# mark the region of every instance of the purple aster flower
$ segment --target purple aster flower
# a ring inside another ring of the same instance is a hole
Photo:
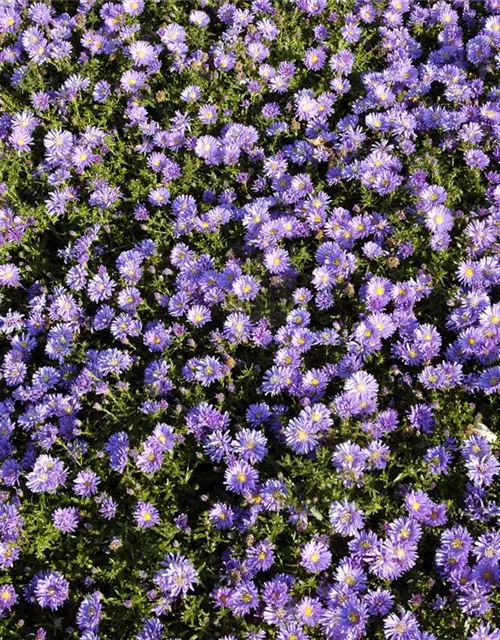
[[[98,486],[100,482],[100,479],[98,475],[89,468],[78,473],[73,483],[73,489],[76,496],[90,497],[96,494],[98,490]]]
[[[297,615],[301,623],[311,627],[315,626],[319,621],[323,611],[323,607],[319,599],[305,596],[297,605]]]
[[[321,539],[314,539],[304,545],[304,546],[301,552],[301,565],[311,572],[316,573],[323,571],[329,567],[332,559],[332,555],[327,546]]]
[[[216,53],[214,57],[214,66],[219,70],[225,72],[231,71],[234,67],[236,62],[235,56],[225,52]]]
[[[451,230],[453,226],[453,219],[450,210],[443,205],[437,205],[428,210],[425,215],[425,223],[427,227],[432,233],[437,234],[445,233]]]
[[[197,85],[190,85],[184,89],[181,93],[180,98],[187,102],[197,102],[201,98],[202,92],[201,88]]]
[[[155,574],[154,581],[162,592],[170,598],[174,599],[180,596],[185,596],[190,591],[194,589],[194,585],[198,583],[198,575],[191,562],[185,557],[178,553],[174,554],[167,554],[165,560],[162,564],[165,568]]]
[[[465,440],[465,441],[461,448],[463,457],[466,459],[472,455],[481,456],[479,457],[491,455],[491,447],[485,439],[475,433],[474,435]]]
[[[110,520],[114,519],[118,506],[118,505],[110,496],[105,493],[101,493],[96,497],[96,501],[99,505],[99,512],[105,519]]]
[[[240,342],[245,341],[248,337],[252,328],[252,324],[248,315],[243,313],[236,312],[228,315],[228,316],[224,323],[223,333],[226,338],[234,342]]]
[[[195,305],[190,308],[187,314],[187,318],[189,322],[198,327],[202,326],[211,320],[211,315],[210,310],[206,307],[202,305]]]
[[[247,491],[251,491],[256,487],[259,477],[258,471],[245,461],[241,460],[232,463],[227,467],[224,478],[224,483],[229,490],[241,494]]]
[[[230,506],[223,503],[217,503],[209,510],[209,517],[211,522],[216,528],[220,530],[231,529],[233,525],[234,521],[234,511]]]
[[[64,533],[74,532],[78,527],[80,519],[80,513],[78,509],[73,507],[69,507],[67,508],[60,508],[55,510],[52,516],[54,527]]]
[[[142,630],[135,636],[135,640],[162,640],[164,636],[164,630],[163,626],[160,621],[156,618],[151,618],[144,622]]]
[[[162,451],[151,442],[145,444],[141,452],[137,458],[136,463],[139,470],[147,474],[153,474],[159,470],[163,463],[164,455]]]
[[[324,65],[326,61],[326,53],[324,49],[320,47],[316,47],[307,50],[305,55],[304,62],[306,68],[310,70],[317,71],[321,69]]]
[[[489,486],[492,484],[494,477],[500,472],[500,464],[496,458],[492,455],[479,456],[477,455],[472,455],[466,460],[465,465],[467,469],[467,474],[472,483],[478,486]]]
[[[240,276],[234,280],[232,285],[232,289],[235,294],[239,299],[246,300],[252,300],[256,297],[258,293],[260,288],[260,284],[258,280],[252,276]]]
[[[428,405],[418,404],[411,407],[408,413],[408,418],[412,426],[418,430],[428,434],[432,433],[435,423],[433,413],[433,408]]]
[[[144,333],[143,341],[150,351],[163,351],[163,349],[171,343],[172,339],[171,334],[171,330],[166,327],[161,321],[152,321],[146,325],[146,329]]]
[[[389,447],[380,441],[376,440],[369,444],[367,451],[369,455],[368,462],[370,466],[376,469],[383,469],[386,467],[391,451]]]
[[[136,522],[139,527],[144,529],[152,527],[160,523],[160,518],[159,513],[155,506],[151,503],[140,501],[137,505],[134,511],[134,518]]]
[[[129,50],[129,54],[132,59],[136,65],[141,66],[147,66],[155,59],[156,55],[154,47],[149,42],[138,40],[130,44]]]
[[[345,384],[345,392],[351,395],[361,402],[372,400],[378,394],[378,385],[374,377],[370,374],[363,371],[359,371],[349,378],[348,379]]]
[[[316,449],[319,443],[319,439],[320,435],[317,426],[301,416],[297,418],[292,419],[284,431],[284,435],[288,446],[295,452],[301,454],[306,454]]]
[[[245,580],[237,586],[231,594],[228,600],[227,605],[236,616],[243,616],[249,614],[250,612],[258,607],[259,601],[258,590],[254,583],[248,580]]]
[[[285,249],[277,248],[265,253],[264,263],[267,268],[271,274],[282,274],[289,270],[290,266],[290,261],[288,252]]]
[[[88,146],[78,145],[73,148],[71,155],[71,161],[75,168],[79,172],[83,172],[85,168],[91,165],[95,161],[95,157]]]
[[[65,483],[68,473],[64,466],[63,462],[56,458],[43,454],[37,458],[31,472],[27,474],[27,487],[35,493],[55,493],[58,487]]]
[[[9,142],[12,144],[13,148],[17,150],[19,155],[24,152],[29,152],[34,142],[33,137],[29,131],[23,128],[19,127],[13,127],[12,132],[9,138]]]
[[[5,585],[0,586],[0,615],[2,615],[6,612],[11,609],[18,600],[18,597],[12,585],[8,584],[3,584]]]
[[[215,137],[206,135],[198,138],[195,149],[195,153],[209,164],[220,164],[222,157],[222,149],[220,141]]]
[[[360,533],[356,534],[352,540],[350,540],[348,544],[351,557],[356,560],[367,560],[370,555],[379,545],[379,541],[377,537],[374,533],[361,531]]]
[[[405,497],[405,505],[409,514],[419,522],[425,521],[429,515],[432,507],[432,503],[428,495],[422,491],[419,490],[415,491],[410,491]]]
[[[146,75],[141,72],[133,70],[129,70],[124,72],[121,77],[120,83],[124,91],[131,94],[137,93],[144,85],[146,80]]]
[[[384,620],[384,631],[385,637],[389,640],[419,640],[420,636],[420,632],[418,623],[413,613],[406,611],[404,611],[401,615],[391,614]]]
[[[19,464],[15,459],[7,458],[3,463],[0,469],[0,476],[4,484],[8,486],[14,486],[18,484],[21,473],[21,470]]]
[[[487,154],[480,149],[472,149],[465,152],[464,157],[465,161],[467,165],[473,168],[485,169],[490,163],[490,159]]]
[[[336,532],[343,536],[353,536],[357,534],[360,529],[362,529],[364,522],[364,515],[362,511],[357,508],[356,504],[343,499],[344,500],[332,503],[329,514],[331,524]]]
[[[124,432],[118,432],[110,436],[105,446],[105,449],[110,458],[110,467],[114,470],[122,474],[127,463],[129,450],[129,442],[127,434]]]
[[[114,318],[111,323],[110,328],[112,335],[119,340],[124,341],[130,336],[137,336],[141,334],[142,324],[139,318],[129,313],[121,313]]]
[[[457,525],[449,529],[445,530],[441,536],[440,546],[436,552],[436,564],[446,576],[451,572],[455,572],[466,565],[472,545],[472,538],[467,530],[463,527]]]
[[[254,464],[261,461],[265,458],[267,451],[267,439],[262,432],[252,429],[247,429],[243,428],[236,436],[232,443],[232,449],[241,459]]]
[[[154,206],[158,207],[166,205],[170,199],[170,192],[164,187],[160,187],[150,191],[148,195],[148,202]]]
[[[345,486],[351,486],[362,478],[366,467],[369,455],[367,451],[363,449],[357,444],[347,441],[337,446],[332,457],[332,462],[335,468],[342,474]]]
[[[206,12],[197,10],[198,11],[192,11],[189,16],[189,21],[193,24],[199,27],[207,27],[210,22],[210,17]]]
[[[34,594],[39,605],[43,608],[47,608],[55,610],[62,606],[64,602],[68,599],[69,591],[69,584],[62,574],[56,571],[48,571],[40,573],[34,578],[32,582],[34,589]]]
[[[500,640],[500,630],[492,628],[489,624],[481,622],[479,626],[476,631],[472,634],[468,636],[467,640]]]
[[[218,106],[209,104],[208,105],[204,105],[199,109],[198,113],[198,117],[203,124],[207,125],[216,124],[218,117]]]
[[[361,638],[365,635],[366,626],[368,619],[368,609],[366,603],[359,598],[354,596],[350,596],[347,601],[340,604],[339,609],[339,631],[346,634],[346,637]]]
[[[175,433],[174,429],[171,426],[164,423],[160,423],[155,426],[152,436],[147,439],[148,444],[156,448],[162,452],[171,451],[179,440]]]
[[[369,613],[375,616],[385,616],[389,613],[393,606],[394,600],[394,595],[389,590],[379,588],[368,592],[365,597]]]
[[[452,453],[444,446],[436,446],[428,449],[423,459],[429,464],[429,468],[432,474],[437,475],[446,474],[449,472],[450,464],[452,460]]]
[[[126,14],[134,16],[140,15],[143,12],[145,3],[144,4],[144,0],[123,0],[122,4],[123,6],[123,10]]]
[[[105,101],[111,92],[111,88],[109,84],[106,80],[99,80],[95,84],[93,92],[93,97],[96,102],[101,103]]]
[[[114,281],[110,278],[106,269],[101,267],[98,274],[97,274],[88,282],[87,290],[90,300],[94,302],[99,302],[107,299],[111,296],[116,285]]]
[[[20,285],[20,272],[17,266],[11,263],[0,265],[0,286],[16,287]]]
[[[249,566],[253,569],[260,571],[265,571],[273,565],[275,560],[274,553],[274,545],[270,540],[265,540],[258,543],[249,549],[247,553],[249,560]]]
[[[97,629],[102,613],[102,606],[100,601],[101,597],[101,593],[97,591],[83,599],[79,607],[76,620],[78,627],[82,630],[88,630],[92,631]]]

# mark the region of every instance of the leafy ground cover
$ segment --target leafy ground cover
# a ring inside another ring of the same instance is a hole
[[[500,170],[500,1],[350,0],[73,0],[0,0],[0,638],[299,640],[500,640],[500,494],[498,457],[500,368]]]

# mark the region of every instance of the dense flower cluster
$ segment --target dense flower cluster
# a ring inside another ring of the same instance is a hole
[[[498,458],[500,370],[500,109],[500,0],[74,0],[0,0],[0,161],[0,569],[0,636],[5,637],[160,640],[166,638],[385,640],[500,640],[500,465]]]

